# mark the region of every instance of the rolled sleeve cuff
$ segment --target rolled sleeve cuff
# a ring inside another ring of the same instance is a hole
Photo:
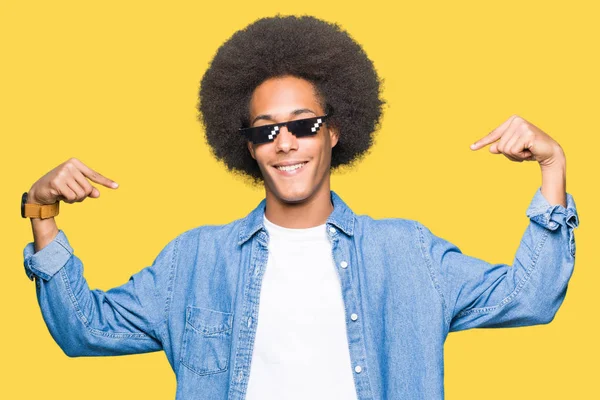
[[[567,208],[559,204],[552,206],[542,194],[540,186],[536,192],[527,210],[526,214],[531,220],[539,225],[552,231],[558,230],[560,226],[566,226],[568,230],[569,244],[571,255],[575,256],[575,245],[573,229],[579,226],[579,219],[574,199],[569,193],[566,194],[567,198]]]
[[[33,242],[27,244],[24,249],[23,254],[25,271],[30,280],[37,276],[47,281],[62,268],[73,254],[73,250],[68,241],[63,231],[60,229],[58,235],[47,245],[42,249],[36,253]]]

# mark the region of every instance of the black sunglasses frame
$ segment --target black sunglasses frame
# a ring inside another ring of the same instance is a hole
[[[281,127],[285,126],[289,131],[297,137],[301,137],[315,135],[323,124],[331,115],[331,112],[322,116],[313,117],[279,123],[247,128],[240,128],[239,131],[248,140],[255,144],[260,144],[274,141]]]

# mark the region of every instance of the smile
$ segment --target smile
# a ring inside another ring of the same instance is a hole
[[[304,163],[293,164],[295,165],[280,166],[276,166],[275,168],[283,172],[294,172],[301,169],[302,168],[308,163],[306,162],[302,162]]]

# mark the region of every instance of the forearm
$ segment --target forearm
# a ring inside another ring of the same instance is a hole
[[[559,204],[567,208],[566,185],[566,159],[561,149],[560,155],[551,165],[541,165],[542,181],[541,190],[542,194],[552,206]]]
[[[492,264],[480,259],[464,255],[451,243],[427,233],[423,235],[424,254],[431,258],[430,264],[440,270],[436,281],[442,282],[444,302],[447,306],[448,318],[451,322],[450,331],[482,327],[508,327],[534,325],[551,321],[564,299],[568,283],[574,268],[575,244],[573,231],[579,224],[575,203],[571,195],[567,194],[567,208],[550,204],[539,188],[526,212],[530,222],[521,240],[512,264]]]
[[[138,299],[130,288],[131,282],[124,287],[111,289],[114,294],[96,289],[91,291],[83,275],[83,266],[80,259],[73,254],[62,269],[49,280],[40,280],[40,286],[38,290],[38,300],[42,314],[49,330],[56,342],[68,356],[104,356],[143,353],[161,350],[161,344],[156,338],[152,323],[147,318],[149,311],[142,306],[137,306]],[[145,306],[145,301],[140,302]]]
[[[80,259],[73,254],[73,250],[63,232],[59,231],[55,238],[39,252],[34,252],[34,243],[29,243],[24,250],[24,262],[27,275],[31,278],[36,277],[36,291],[41,311],[50,332],[61,348],[70,356],[91,355],[111,355],[137,353],[160,350],[161,345],[156,327],[163,316],[164,300],[157,301],[155,281],[157,273],[147,268],[132,276],[127,283],[107,291],[90,289],[83,275],[83,265]],[[160,261],[171,260],[171,253],[166,253]]]
[[[58,229],[54,217],[46,219],[31,218],[31,222],[34,241],[34,248],[36,253],[45,247],[55,238],[58,233]]]

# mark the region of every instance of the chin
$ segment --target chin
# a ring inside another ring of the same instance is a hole
[[[282,202],[294,204],[295,203],[300,203],[306,200],[310,196],[310,192],[306,189],[299,189],[291,190],[278,190],[273,192],[274,196],[278,198]]]
[[[312,174],[306,174],[309,172],[313,172],[308,170],[299,176],[289,178],[280,176],[276,173],[268,176],[268,181],[265,179],[266,190],[275,198],[280,202],[290,204],[296,204],[304,202],[314,195],[318,188],[312,181]]]

